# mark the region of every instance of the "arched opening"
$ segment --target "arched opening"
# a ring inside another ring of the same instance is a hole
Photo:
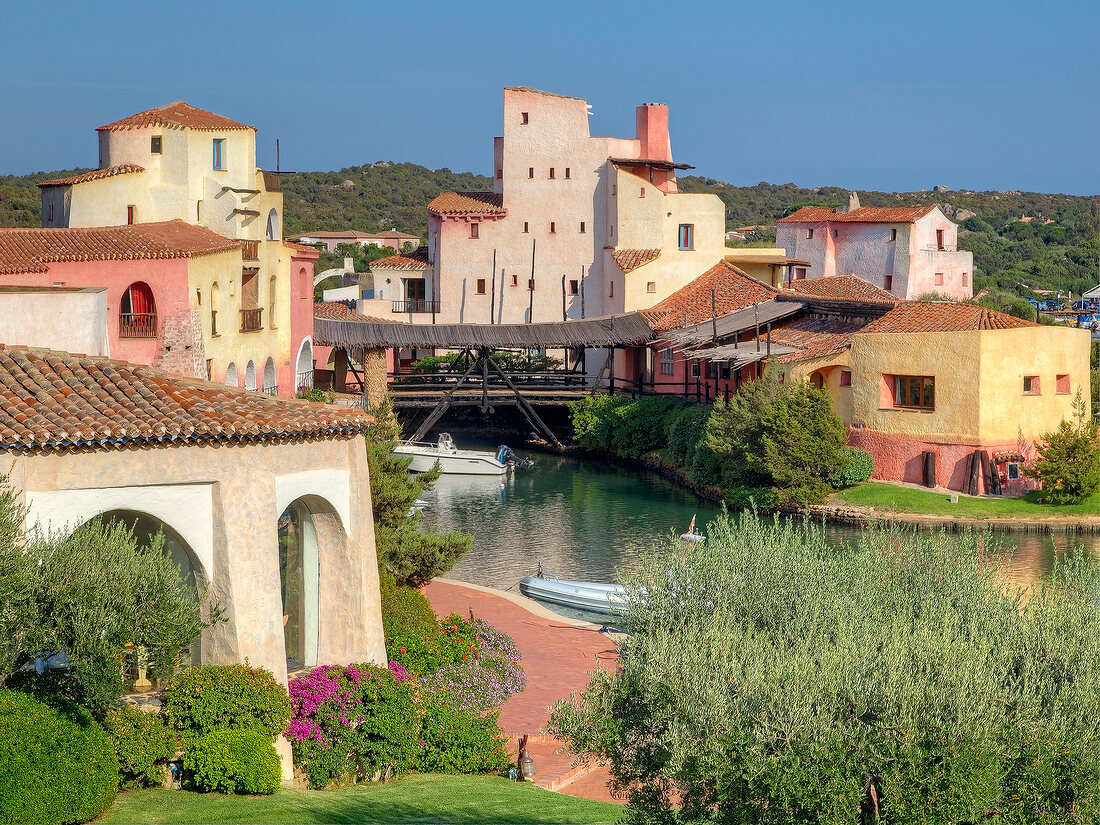
[[[297,390],[307,390],[313,388],[313,360],[312,343],[309,337],[305,337],[301,343],[296,362],[296,383],[295,385]]]
[[[317,531],[311,510],[304,499],[299,498],[286,508],[277,522],[279,563],[285,651],[289,671],[316,665],[317,659],[319,612],[319,547]]]
[[[245,388],[253,391],[257,389],[256,369],[253,361],[249,360],[246,366],[245,377]]]
[[[157,326],[155,304],[151,288],[145,282],[135,282],[126,289],[120,302],[119,319],[120,338],[128,339],[155,338]]]
[[[268,326],[272,329],[276,328],[277,322],[276,314],[277,306],[277,281],[276,276],[272,276],[269,281],[269,305]]]
[[[269,212],[267,221],[266,236],[266,240],[280,240],[280,228],[278,214],[276,209],[272,208]]]
[[[225,378],[225,382],[226,386],[239,387],[239,381],[236,368],[235,363],[230,363],[226,369]]]
[[[273,360],[270,356],[266,362],[264,367],[263,384],[263,392],[270,395],[277,395],[277,383],[275,367]]]
[[[220,308],[220,288],[218,283],[214,282],[211,287],[210,300],[210,320],[211,336],[215,336],[219,334],[217,324],[218,312]]]
[[[824,374],[820,371],[814,371],[809,377],[809,382],[814,388],[821,389],[825,386],[825,381]]]

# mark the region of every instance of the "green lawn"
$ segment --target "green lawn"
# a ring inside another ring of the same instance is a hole
[[[948,494],[876,482],[870,482],[833,494],[829,503],[857,506],[869,506],[879,510],[985,519],[1008,518],[1046,518],[1086,516],[1100,516],[1100,490],[1082,504],[1057,506],[1035,503],[1040,494],[1033,492],[1022,498],[973,498],[960,495],[958,504],[951,504]]]
[[[615,804],[590,801],[544,790],[530,783],[513,783],[506,779],[478,776],[413,775],[386,783],[354,786],[327,791],[281,790],[269,797],[248,797],[153,789],[123,793],[99,823],[224,823],[393,823],[474,825],[478,823],[515,823],[519,825],[538,825],[542,823],[617,823],[625,809]]]

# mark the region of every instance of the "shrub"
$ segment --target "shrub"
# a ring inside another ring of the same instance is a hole
[[[434,672],[444,667],[473,658],[476,648],[475,632],[468,622],[455,614],[437,622],[433,631],[425,635],[409,633],[395,637],[390,644],[394,649],[393,661],[418,676]]]
[[[279,758],[271,741],[262,734],[253,730],[214,730],[196,739],[189,744],[182,758],[182,767],[189,775],[189,785],[198,791],[247,794],[272,794],[278,789],[281,777]]]
[[[423,676],[420,683],[422,689],[461,710],[485,710],[501,706],[508,698],[524,689],[526,685],[526,677],[520,665],[521,654],[513,639],[481,618],[468,622],[451,613],[443,622],[460,629],[463,636],[472,636],[475,648],[467,658],[444,666],[434,672]]]
[[[485,715],[475,710],[462,710],[440,697],[428,694],[422,697],[423,712],[420,735],[414,765],[418,771],[462,774],[506,772],[511,763],[504,747],[504,737],[497,723],[497,714]]]
[[[548,732],[566,740],[574,753],[608,761],[614,788],[629,792],[633,822],[797,822],[833,825],[876,821],[902,825],[925,823],[1083,823],[1100,821],[1100,613],[1096,610],[1100,561],[1071,550],[1027,596],[1005,586],[1002,557],[989,535],[871,530],[838,553],[821,529],[782,520],[771,526],[748,514],[710,522],[707,541],[693,548],[648,552],[629,582],[633,593],[645,593],[627,611],[619,669],[596,673],[582,698],[555,706]],[[868,814],[867,777],[876,789],[881,812]]]
[[[1078,389],[1073,403],[1075,424],[1063,419],[1056,430],[1043,436],[1041,443],[1037,447],[1038,456],[1028,474],[1039,480],[1046,500],[1053,504],[1069,504],[1083,502],[1100,487],[1100,433],[1096,419],[1089,420],[1080,387]]]
[[[162,709],[168,726],[184,732],[184,736],[200,736],[223,729],[256,731],[270,740],[284,731],[291,715],[291,704],[287,692],[268,671],[243,664],[230,665],[210,665],[193,668],[169,682],[164,688]]]
[[[872,475],[874,471],[873,456],[867,451],[854,447],[847,447],[847,464],[844,470],[829,479],[831,484],[837,488],[849,487],[867,481]]]
[[[101,815],[114,801],[118,783],[119,764],[109,737],[85,710],[69,704],[52,707],[24,694],[0,689],[0,823],[83,823]]]
[[[160,713],[148,712],[129,707],[122,707],[112,711],[106,716],[103,726],[112,741],[119,759],[119,788],[127,789],[160,785],[164,780],[166,763],[175,756],[178,745],[177,737],[166,725]]]
[[[389,657],[393,660],[395,653],[390,640],[403,636],[424,637],[435,632],[438,626],[438,619],[427,600],[417,589],[397,584],[396,579],[389,571],[380,568],[379,575],[382,619]]]
[[[309,777],[311,787],[323,788],[336,778],[359,771],[367,775],[406,768],[411,764],[416,747],[419,722],[407,673],[403,667],[392,663],[387,670],[369,665],[321,666],[291,681],[290,691],[294,714],[286,734],[294,750],[296,761]]]

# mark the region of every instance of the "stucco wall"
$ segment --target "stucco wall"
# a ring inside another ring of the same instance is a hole
[[[303,496],[319,525],[320,560],[318,662],[385,661],[368,475],[363,438],[280,444],[163,447],[79,453],[0,456],[4,466],[12,465],[11,480],[30,506],[29,525],[68,527],[113,508],[147,512],[170,526],[187,541],[217,599],[226,608],[227,620],[202,635],[202,660],[211,664],[248,660],[273,672],[285,685],[287,678],[283,632],[276,520],[290,502]],[[340,534],[330,529],[338,522]]]
[[[0,290],[0,318],[4,319],[0,327],[0,344],[39,347],[96,356],[110,356],[111,352],[107,330],[107,309],[108,297],[106,288],[57,289],[43,287],[39,289],[16,292]]]

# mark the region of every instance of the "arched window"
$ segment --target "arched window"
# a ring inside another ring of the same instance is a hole
[[[278,214],[276,209],[272,208],[269,212],[267,221],[266,236],[266,240],[280,240],[280,227]]]
[[[277,288],[277,280],[276,276],[271,276],[269,283],[269,304],[268,327],[272,329],[276,328]]]
[[[275,366],[272,358],[270,356],[265,363],[263,381],[263,390],[266,394],[273,395],[277,395],[277,383]]]
[[[253,391],[257,389],[256,372],[255,366],[253,361],[249,360],[246,367],[245,376],[245,388]]]
[[[285,651],[289,665],[311,667],[317,663],[317,648],[319,617],[319,560],[317,530],[311,511],[302,499],[298,499],[287,508],[278,520],[277,527]]]
[[[128,287],[123,294],[120,304],[120,338],[132,339],[137,338],[155,338],[157,327],[156,311],[152,291],[145,282],[136,282]]]
[[[313,388],[313,353],[311,340],[308,337],[303,340],[299,350],[296,366],[296,386],[297,390],[307,390]]]
[[[215,336],[219,334],[217,325],[218,313],[220,306],[220,287],[216,281],[212,285],[210,295],[210,318],[211,336]]]
[[[239,381],[236,368],[235,363],[230,363],[226,369],[225,378],[225,382],[226,386],[239,387]]]

